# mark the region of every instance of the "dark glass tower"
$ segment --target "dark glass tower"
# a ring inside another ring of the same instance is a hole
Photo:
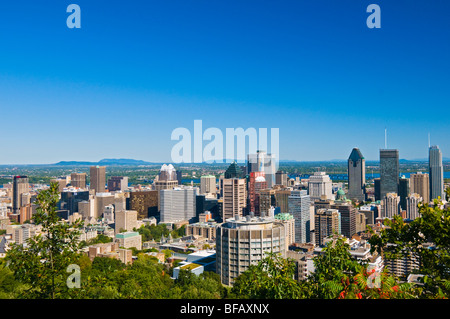
[[[398,194],[399,174],[399,151],[395,149],[381,149],[380,152],[380,198],[383,199],[387,193],[394,193]]]
[[[365,160],[362,154],[358,148],[354,148],[351,153],[348,159],[348,198],[352,200],[365,201],[366,197],[365,192]]]

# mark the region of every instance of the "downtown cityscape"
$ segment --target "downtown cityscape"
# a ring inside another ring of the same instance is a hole
[[[304,304],[321,308],[321,302],[348,299],[363,305],[364,300],[448,300],[450,293],[450,78],[450,21],[447,16],[450,4],[442,1],[332,0],[232,1],[137,1],[78,0],[61,2],[20,0],[0,4],[0,32],[0,293],[1,309],[8,309],[10,300],[141,300],[143,307],[166,309],[161,313],[176,318],[210,316],[222,317],[255,314],[269,319]],[[121,304],[95,305],[100,310],[117,308]]]

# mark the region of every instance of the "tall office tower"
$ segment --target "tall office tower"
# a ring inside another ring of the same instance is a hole
[[[91,166],[90,169],[90,187],[91,191],[93,189],[97,193],[101,193],[105,192],[106,182],[106,167],[104,166]]]
[[[247,174],[250,174],[252,172],[264,172],[267,183],[268,188],[272,188],[273,185],[275,185],[275,175],[277,171],[277,164],[275,154],[268,154],[264,151],[258,150],[256,154],[248,154],[247,161]]]
[[[159,175],[159,181],[176,181],[178,182],[177,178],[177,174],[175,169],[172,164],[166,165],[167,164],[163,164],[161,168],[158,177]]]
[[[289,197],[291,194],[291,190],[287,188],[282,188],[284,189],[277,189],[275,192],[275,206],[280,208],[280,213],[288,213],[289,211]]]
[[[282,258],[286,258],[286,231],[283,224],[270,217],[259,218],[247,216],[244,218],[232,218],[219,226],[216,230],[216,273],[220,276],[222,284],[227,285],[232,285],[235,278],[248,269],[250,265],[256,265],[261,260],[266,257],[269,252],[280,254]]]
[[[336,209],[322,208],[318,209],[314,216],[315,216],[315,231],[314,229],[315,237],[315,244],[318,246],[324,246],[324,239],[335,234],[341,234],[341,221],[340,212]]]
[[[266,216],[267,216],[271,207],[277,207],[275,193],[276,195],[276,190],[272,189],[261,189],[259,192],[259,208],[261,215]]]
[[[160,190],[161,216],[161,222],[185,221],[194,222],[196,218],[196,196],[198,195],[199,191],[198,187],[177,187],[173,189]]]
[[[250,212],[253,212],[255,216],[260,216],[260,191],[267,188],[267,183],[265,179],[265,172],[251,172],[249,178],[248,188],[249,202],[249,208]]]
[[[381,149],[380,152],[380,196],[383,200],[387,193],[398,193],[399,173],[399,151],[392,149]]]
[[[365,159],[361,152],[358,148],[353,148],[353,149],[348,159],[348,198],[352,200],[365,201],[366,197],[365,190],[365,182],[366,184],[365,175]]]
[[[309,195],[312,200],[317,200],[322,198],[323,195],[327,199],[333,199],[332,188],[332,182],[329,176],[324,172],[314,172],[314,175],[310,176],[308,184]]]
[[[400,210],[400,197],[395,193],[387,193],[383,201],[383,207],[382,212],[383,210],[382,217],[385,218],[393,218],[394,216],[399,214]]]
[[[176,170],[176,175],[178,183],[178,185],[182,185],[182,171],[180,170]]]
[[[430,191],[430,200],[437,199],[439,197],[444,200],[445,200],[443,172],[442,154],[438,146],[431,146],[429,149],[429,169]]]
[[[281,170],[280,170],[276,172],[275,177],[275,181],[276,185],[281,185],[286,187],[288,182],[288,180],[287,173]]]
[[[288,199],[289,213],[293,215],[295,220],[295,243],[306,243],[310,242],[310,224],[311,226],[310,217],[310,206],[311,200],[306,190],[293,190],[291,194]]]
[[[225,220],[236,216],[242,216],[247,205],[247,198],[246,179],[235,178],[223,179],[223,221],[227,221]]]
[[[128,202],[128,209],[137,211],[138,215],[138,219],[142,219],[150,217],[154,217],[159,219],[158,212],[158,205],[159,191],[153,190],[148,191],[134,191],[130,192],[130,196]]]
[[[366,220],[367,219],[365,214],[361,212],[357,212],[356,217],[356,233],[366,232]]]
[[[357,210],[349,201],[344,200],[342,201],[336,201],[330,205],[330,209],[336,209],[340,212],[341,224],[341,234],[350,239],[356,232],[356,222]]]
[[[423,198],[418,194],[414,193],[407,197],[407,204],[406,209],[407,215],[407,219],[413,220],[419,217],[420,217],[418,205],[419,205],[419,203],[423,202]]]
[[[375,201],[377,201],[381,200],[380,185],[380,178],[375,178],[374,181],[374,193]]]
[[[87,177],[86,173],[71,173],[71,183],[70,181],[71,186],[80,188],[85,189],[86,187],[86,181]]]
[[[403,175],[400,179],[399,177],[399,191],[398,195],[400,196],[400,207],[401,211],[406,210],[406,199],[410,194],[410,180],[404,176]]]
[[[224,174],[224,179],[239,178],[244,178],[245,176],[245,175],[235,161],[234,162],[230,164],[230,165],[227,169]]]
[[[121,233],[123,231],[133,231],[133,229],[137,227],[137,212],[133,210],[125,210],[123,211],[116,211],[115,214],[115,234]]]
[[[13,214],[19,214],[20,212],[21,202],[23,193],[28,193],[29,189],[28,177],[26,176],[14,176],[13,178],[12,199],[13,197],[12,210]]]
[[[430,201],[429,184],[430,186],[429,178],[429,174],[420,172],[418,172],[418,173],[410,175],[410,194],[415,193],[420,195],[423,199],[424,203],[429,203]]]
[[[112,192],[113,191],[125,191],[128,187],[128,177],[124,176],[112,176],[112,177],[108,179],[108,191]]]
[[[209,195],[213,197],[216,197],[217,188],[216,187],[216,177],[213,175],[207,175],[205,176],[201,176],[200,181],[200,194]]]

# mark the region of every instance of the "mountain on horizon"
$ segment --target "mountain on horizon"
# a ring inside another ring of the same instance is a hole
[[[89,165],[93,166],[98,165],[148,165],[155,164],[157,163],[148,162],[141,160],[130,159],[126,159],[120,158],[122,159],[103,159],[97,162],[79,161],[61,161],[57,163],[53,164],[55,165],[72,166],[80,166]]]

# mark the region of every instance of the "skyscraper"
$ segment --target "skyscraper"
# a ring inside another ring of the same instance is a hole
[[[410,192],[411,194],[415,193],[420,195],[425,203],[429,203],[430,199],[429,191],[430,189],[429,174],[425,173],[424,175],[421,171],[416,174],[410,174]]]
[[[438,146],[431,146],[429,149],[429,168],[430,190],[430,200],[437,199],[439,197],[445,200],[444,190],[443,175],[442,154]]]
[[[227,221],[225,220],[236,216],[243,216],[244,210],[247,206],[247,200],[246,179],[236,178],[225,178],[223,181],[223,221]]]
[[[23,193],[27,193],[29,188],[28,177],[26,176],[14,176],[13,179],[13,190],[12,195],[13,201],[12,206],[13,210],[13,214],[18,214],[20,213],[21,201],[21,196]]]
[[[291,194],[288,199],[289,213],[293,215],[295,220],[295,243],[307,243],[311,241],[310,238],[311,223],[310,218],[310,204],[311,200],[306,190],[293,190]]]
[[[383,200],[387,193],[398,193],[399,173],[399,151],[395,149],[381,149],[380,152],[380,196]]]
[[[399,177],[399,191],[398,195],[400,196],[400,207],[402,211],[407,209],[407,198],[410,194],[410,179],[409,179],[404,176],[403,175],[400,179]]]
[[[256,216],[260,216],[260,191],[267,188],[267,183],[265,179],[265,172],[251,172],[249,178],[248,190],[249,200],[249,206],[250,212],[253,212]]]
[[[348,159],[348,198],[352,200],[365,201],[366,197],[365,192],[365,182],[366,184],[365,175],[365,159],[362,154],[358,148],[353,148],[353,149]]]
[[[106,167],[104,166],[91,166],[90,169],[90,189],[94,189],[96,193],[101,193],[105,192],[106,182]]]

